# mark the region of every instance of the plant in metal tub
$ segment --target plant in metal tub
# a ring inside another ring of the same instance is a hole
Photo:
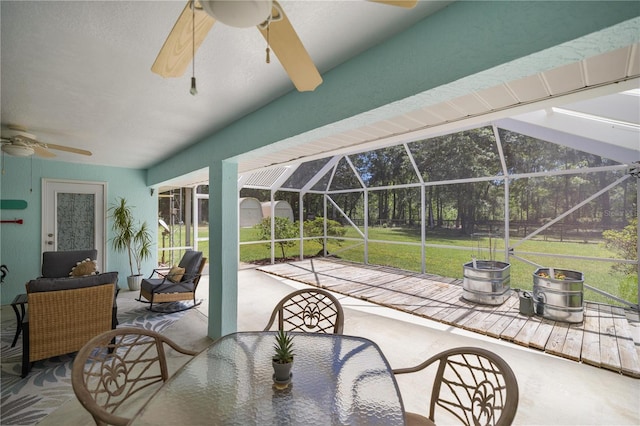
[[[463,283],[463,298],[469,301],[483,304],[498,305],[503,303],[510,295],[510,264],[505,262],[493,261],[486,261],[473,259],[472,261],[463,265],[464,278]]]
[[[546,268],[538,268],[533,275],[533,288],[534,296],[540,305],[539,307],[542,312],[537,312],[545,318],[560,321],[574,323],[579,323],[583,321],[583,288],[584,278],[581,272],[566,269]]]

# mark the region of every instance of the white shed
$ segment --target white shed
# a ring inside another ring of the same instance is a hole
[[[260,201],[255,198],[251,197],[247,197],[243,198],[239,198],[239,227],[251,227],[261,222],[263,218],[262,210]]]
[[[288,219],[293,222],[294,220],[293,211],[291,205],[287,201],[282,200],[278,201],[274,201],[275,217],[284,217]],[[261,202],[262,208],[262,213],[263,217],[271,217],[271,202]]]

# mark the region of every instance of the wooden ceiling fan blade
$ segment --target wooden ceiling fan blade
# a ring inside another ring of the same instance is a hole
[[[193,58],[193,53],[194,47],[191,40],[195,40],[195,51],[199,48],[215,22],[215,19],[202,10],[201,6],[196,2],[195,16],[193,17],[191,5],[193,1],[188,1],[186,5],[164,43],[151,69],[155,73],[163,77],[179,77],[183,75]],[[192,28],[192,17],[195,25],[195,29]]]
[[[30,147],[34,150],[34,152],[37,156],[47,158],[51,158],[56,157],[56,155],[40,145],[35,145]]]
[[[274,16],[281,14],[281,19],[273,21],[269,24],[267,35],[267,29],[258,28],[294,84],[298,91],[312,91],[322,83],[322,78],[311,58],[298,36],[282,8],[278,4],[278,8],[274,7],[273,12]]]
[[[64,146],[60,145],[46,143],[45,147],[49,149],[53,149],[77,154],[89,156],[92,156],[92,153],[89,151],[81,149]]]
[[[415,7],[417,3],[417,0],[370,0],[368,1],[376,2],[388,5],[401,7],[410,9]]]

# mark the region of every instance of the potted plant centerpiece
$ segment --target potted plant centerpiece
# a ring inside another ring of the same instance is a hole
[[[283,330],[279,330],[276,336],[274,348],[275,352],[272,359],[272,363],[274,371],[273,379],[276,385],[286,389],[291,380],[291,370],[294,356],[293,347],[293,336]]]
[[[117,202],[109,209],[113,221],[112,228],[114,235],[112,242],[113,249],[118,252],[127,252],[128,256],[131,275],[127,277],[128,286],[130,290],[139,290],[143,276],[141,272],[141,261],[151,258],[152,237],[146,222],[138,226],[134,218],[131,205],[130,207],[124,198],[119,198]],[[135,262],[137,274],[134,274],[134,262]]]

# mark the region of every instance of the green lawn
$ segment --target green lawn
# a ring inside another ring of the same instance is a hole
[[[530,252],[584,256],[600,258],[618,258],[599,241],[562,241],[550,240],[540,236],[517,247],[515,253],[520,257],[541,265],[580,271],[584,274],[586,284],[620,297],[637,303],[637,279],[611,270],[612,262],[586,260],[562,259],[555,257],[520,254],[525,251]],[[448,277],[463,278],[463,264],[470,261],[473,254],[479,259],[490,259],[488,238],[477,239],[459,235],[455,230],[444,230],[435,232],[426,232],[426,244],[439,246],[425,248],[426,272]],[[368,262],[417,272],[421,271],[421,253],[419,245],[396,244],[370,242]],[[358,262],[364,262],[364,245],[359,233],[349,228],[345,237],[359,240],[345,240],[341,242],[329,241],[328,251],[343,259]],[[376,227],[369,230],[369,239],[398,242],[421,243],[420,231],[413,229]],[[511,256],[510,261],[511,287],[532,290],[535,267]],[[271,258],[267,242],[240,245],[240,261],[253,262]],[[316,241],[304,241],[304,257],[315,256],[323,247]],[[240,242],[255,241],[259,236],[254,228],[241,228],[240,233]],[[491,243],[494,248],[494,259],[504,261],[504,241],[492,239]],[[611,299],[585,289],[585,300],[613,303]],[[299,245],[297,241],[293,246],[285,249],[285,257],[292,258],[299,255]],[[199,248],[209,258],[207,241],[201,243]],[[276,244],[275,259],[283,257],[280,246]],[[199,233],[202,238],[208,234],[208,228],[201,226]],[[518,239],[510,239],[511,246],[517,243]]]

